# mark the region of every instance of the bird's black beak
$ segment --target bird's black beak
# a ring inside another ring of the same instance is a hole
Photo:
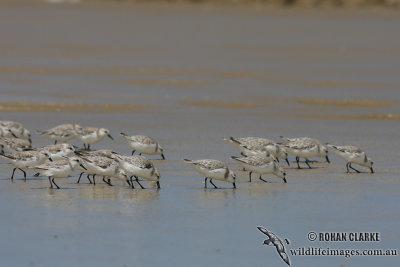
[[[18,138],[11,130],[9,131],[14,138]]]
[[[87,170],[87,169],[83,164],[79,164],[83,169]]]
[[[109,134],[106,135],[112,140],[114,140],[114,138]]]
[[[290,165],[288,158],[285,159],[288,165],[289,167]]]
[[[47,158],[50,160],[48,161],[53,162],[53,159],[50,157]]]
[[[330,163],[330,161],[327,155],[326,157],[326,162]]]

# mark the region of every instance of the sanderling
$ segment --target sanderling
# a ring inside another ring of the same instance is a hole
[[[211,159],[192,160],[184,159],[185,163],[191,164],[196,171],[205,176],[205,188],[207,188],[207,179],[210,179],[210,183],[215,187],[213,188],[219,188],[211,180],[215,179],[232,183],[234,189],[236,186],[236,177],[235,173],[229,170],[226,164],[220,161]]]
[[[290,167],[290,164],[287,157],[287,153],[285,149],[280,146],[280,145],[269,139],[256,137],[252,137],[236,138],[231,137],[223,139],[232,144],[240,150],[243,156],[262,156],[267,157],[273,155],[279,162],[279,158],[284,159]]]
[[[103,176],[103,181],[110,186],[112,186],[110,179],[115,173],[115,170],[118,165],[118,162],[114,159],[109,158],[91,154],[93,155],[87,154],[87,155],[76,152],[76,155],[80,157],[83,161],[86,168],[86,171],[85,171],[88,175],[92,175],[93,179],[93,183],[95,186],[95,177],[96,175]],[[106,181],[106,178],[108,178],[108,181]]]
[[[132,155],[137,151],[141,154],[138,155],[145,154],[151,154],[149,155],[160,154],[163,160],[164,159],[165,159],[163,152],[163,148],[159,145],[157,141],[147,136],[139,135],[129,136],[124,133],[120,133],[121,136],[126,139],[129,145],[133,148]]]
[[[313,138],[307,137],[289,138],[282,136],[280,136],[281,139],[290,143],[309,144],[318,144],[320,148],[320,155],[317,157],[325,157],[326,161],[326,162],[330,163],[330,161],[328,155],[328,151],[324,145],[318,140]]]
[[[4,149],[11,153],[16,152],[23,151],[31,148],[31,144],[28,140],[11,137],[2,137],[4,138],[0,138],[0,142],[1,152],[4,153]]]
[[[48,159],[52,160],[46,152],[42,151],[34,151],[33,150],[29,151],[15,152],[13,153],[8,155],[2,154],[0,154],[0,156],[2,156],[10,160],[10,161],[14,166],[14,167],[11,178],[12,179],[14,178],[14,174],[16,169],[17,169],[21,170],[24,174],[24,178],[26,181],[26,172],[23,170],[25,169],[39,165],[43,163]]]
[[[38,172],[42,175],[48,177],[50,184],[50,188],[53,188],[53,184],[55,185],[57,189],[61,188],[55,183],[54,178],[64,178],[68,176],[73,172],[74,168],[78,165],[85,169],[85,166],[81,163],[83,163],[81,159],[75,156],[71,157],[65,157],[65,159],[45,163],[31,168]]]
[[[373,163],[369,157],[367,157],[366,153],[357,147],[355,146],[338,146],[327,144],[328,147],[332,149],[335,154],[347,161],[346,165],[347,171],[348,174],[349,172],[349,167],[358,173],[360,173],[361,172],[354,168],[350,165],[353,163],[366,167],[370,168],[371,173],[375,173],[374,172],[372,167]]]
[[[38,148],[34,148],[30,150],[37,151],[43,151],[47,153],[51,159],[55,161],[57,160],[61,160],[65,159],[66,156],[72,156],[75,150],[74,146],[66,143],[61,144],[51,145],[50,145]],[[41,174],[40,173],[36,173],[33,177],[37,177]]]
[[[35,148],[34,150],[45,151],[48,153],[53,160],[59,160],[63,159],[67,156],[72,156],[75,150],[74,146],[70,144],[66,143],[61,143],[63,144],[50,145],[39,148]]]
[[[0,128],[3,128],[6,135],[3,136],[6,137],[12,137],[24,139],[28,140],[32,144],[30,131],[23,127],[21,123],[16,122],[12,121],[0,121]],[[8,130],[8,134],[7,132]]]
[[[296,156],[296,160],[298,168],[300,169],[299,161],[300,157],[305,158],[305,162],[310,169],[311,169],[308,158],[313,157],[325,157],[328,163],[330,162],[328,156],[328,152],[327,148],[319,143],[314,142],[307,140],[302,140],[304,141],[300,141],[290,142],[282,146],[286,148],[287,152],[292,155]]]
[[[101,150],[96,150],[92,151],[84,150],[78,150],[75,152],[77,156],[89,158],[92,157],[103,157],[115,160],[118,155],[117,153],[111,150],[105,149]],[[77,183],[79,183],[82,176],[86,171],[87,175],[87,179],[89,180],[90,184],[92,184],[92,181],[90,179],[90,175],[92,175],[94,179],[95,177],[96,173],[89,173],[87,172],[89,171],[81,170],[83,172],[81,172],[77,181]]]
[[[44,131],[36,131],[41,135],[45,135],[49,137],[50,139],[55,140],[56,145],[58,141],[62,142],[65,142],[75,137],[81,133],[83,129],[80,125],[76,124],[62,124],[51,129]]]
[[[157,185],[157,188],[160,188],[160,174],[158,170],[157,170],[152,162],[146,158],[142,156],[137,156],[118,156],[117,161],[119,162],[119,166],[125,171],[128,176],[133,176],[136,178],[136,182],[143,188],[138,179],[139,176],[148,180],[155,181]]]
[[[78,136],[79,139],[84,143],[84,147],[85,149],[90,150],[90,145],[93,144],[97,143],[102,140],[105,136],[107,136],[112,140],[114,139],[113,138],[110,134],[108,129],[102,128],[87,127],[82,130],[82,131]]]
[[[260,174],[259,179],[265,182],[268,182],[263,179],[262,178],[262,174],[267,174],[271,173],[283,179],[285,183],[287,183],[286,178],[286,174],[282,168],[276,163],[274,158],[272,157],[251,156],[242,158],[237,158],[239,157],[232,156],[231,158],[239,162],[245,166],[245,169],[250,171],[249,174],[249,182],[251,182],[251,176],[252,172]]]

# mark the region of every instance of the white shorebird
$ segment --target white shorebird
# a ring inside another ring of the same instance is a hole
[[[85,149],[90,150],[90,145],[93,144],[100,142],[105,136],[109,137],[112,140],[114,140],[112,136],[110,134],[108,129],[104,128],[85,127],[82,131],[78,136],[78,137],[84,144]]]
[[[85,169],[85,166],[81,163],[83,163],[81,159],[77,157],[73,156],[75,157],[66,157],[64,158],[66,159],[49,162],[33,167],[32,167],[35,171],[40,173],[41,175],[46,176],[48,177],[50,184],[50,188],[53,188],[53,184],[55,185],[57,189],[61,188],[55,183],[54,178],[63,178],[67,177],[73,172],[75,167],[78,165]]]
[[[144,187],[139,183],[138,177],[140,177],[151,181],[155,181],[159,190],[160,186],[160,174],[158,170],[157,170],[152,162],[143,156],[138,156],[134,155],[132,156],[118,156],[117,159],[120,167],[125,171],[128,176],[133,176],[136,178],[136,182],[140,185],[143,190]],[[132,183],[133,185],[133,180]]]
[[[85,172],[89,175],[92,175],[93,179],[93,184],[95,185],[96,184],[95,180],[95,176],[103,176],[103,181],[110,186],[112,186],[110,179],[115,173],[115,170],[118,166],[118,162],[114,159],[97,155],[91,154],[93,155],[87,154],[87,155],[77,152],[76,154],[83,160],[86,170],[84,170],[80,169],[80,170]],[[88,177],[89,181],[91,180]],[[108,180],[105,179],[107,178]]]
[[[318,157],[325,157],[326,161],[326,162],[330,163],[330,161],[328,155],[328,151],[326,147],[318,140],[313,138],[307,137],[290,138],[282,136],[280,136],[281,139],[289,143],[308,144],[318,144],[320,148],[320,153]]]
[[[96,150],[92,151],[84,150],[79,150],[75,152],[76,154],[77,155],[81,157],[85,157],[88,159],[90,159],[92,157],[102,157],[111,159],[116,160],[116,158],[118,155],[117,153],[111,150],[105,149],[101,150]],[[81,172],[77,181],[77,183],[79,183],[81,178],[84,173],[87,173],[87,178],[89,181],[91,185],[92,183],[92,181],[90,179],[90,175],[92,175],[94,180],[96,173],[88,173],[88,171],[86,170],[81,169],[80,168]]]
[[[205,188],[207,188],[207,178],[214,187],[215,188],[219,188],[211,181],[214,179],[232,183],[234,189],[236,186],[236,177],[235,173],[229,170],[226,164],[220,161],[211,159],[192,160],[184,159],[184,162],[190,164],[196,171],[205,176]]]
[[[42,151],[36,151],[30,150],[32,151],[28,151],[16,152],[8,155],[0,154],[0,156],[4,157],[10,160],[10,161],[14,167],[11,178],[12,179],[14,178],[14,174],[16,169],[17,169],[21,170],[24,174],[24,178],[26,181],[26,173],[24,169],[25,169],[39,165],[43,163],[48,159],[52,160],[46,152]]]
[[[44,131],[36,131],[41,135],[45,135],[49,137],[50,139],[55,140],[56,145],[58,141],[63,142],[69,141],[79,135],[82,131],[83,130],[81,126],[77,124],[62,124],[51,129]]]
[[[313,139],[307,138],[302,138],[291,141],[286,144],[282,145],[286,150],[290,154],[296,156],[296,160],[298,168],[300,169],[299,161],[300,157],[305,158],[305,162],[310,169],[311,169],[308,158],[315,157],[325,157],[326,161],[330,163],[328,156],[328,149],[324,146],[318,141]]]
[[[249,182],[251,182],[251,175],[253,172],[259,174],[259,179],[265,182],[268,182],[262,178],[262,174],[273,174],[280,178],[282,178],[285,183],[287,183],[286,176],[286,174],[282,168],[276,163],[274,158],[272,157],[251,156],[242,158],[237,158],[239,157],[232,156],[231,158],[239,162],[244,165],[245,169],[249,171]]]
[[[75,150],[74,146],[66,143],[61,144],[51,145],[50,145],[38,148],[34,148],[30,150],[37,151],[42,151],[48,154],[50,159],[54,160],[54,161],[58,160],[62,160],[69,156],[73,156]],[[37,173],[33,176],[36,177],[40,176],[40,173]]]
[[[374,173],[372,166],[373,164],[372,160],[368,157],[367,157],[366,153],[357,147],[355,146],[338,146],[327,144],[328,147],[331,148],[334,153],[348,162],[346,164],[347,173],[349,173],[349,167],[358,173],[360,173],[360,171],[352,167],[351,164],[353,163],[366,167],[370,168],[371,173]]]
[[[1,152],[4,153],[4,149],[9,152],[11,153],[23,151],[27,149],[31,149],[31,144],[28,140],[11,137],[2,137],[4,138],[0,138],[0,142]]]
[[[12,121],[0,121],[0,133],[2,128],[4,132],[4,137],[13,137],[17,138],[26,139],[32,144],[30,131],[23,127],[21,123],[16,122]]]
[[[279,162],[279,158],[284,159],[287,163],[289,167],[290,165],[287,156],[288,156],[286,150],[280,145],[273,141],[269,139],[256,137],[250,137],[238,138],[230,137],[224,139],[233,145],[240,150],[243,156],[254,156],[252,155],[261,156],[267,157],[273,155]]]
[[[161,155],[162,159],[166,159],[163,153],[163,149],[158,143],[156,140],[150,137],[141,135],[128,136],[128,135],[124,133],[120,133],[121,136],[126,139],[126,140],[133,150],[132,155],[137,151],[141,154],[138,155],[145,154],[153,155],[157,154]]]
[[[35,148],[34,150],[44,151],[48,153],[53,160],[58,160],[65,159],[66,156],[71,156],[73,155],[75,151],[75,147],[73,145],[66,143],[61,143],[63,144],[50,145],[39,148]]]

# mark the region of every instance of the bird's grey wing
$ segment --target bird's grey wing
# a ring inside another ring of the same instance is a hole
[[[266,235],[271,239],[272,238],[271,233],[273,233],[267,230],[267,229],[261,226],[257,226],[258,230],[265,234]]]
[[[290,267],[290,260],[285,250],[283,252],[278,250],[278,246],[277,249],[277,251],[280,256],[285,263],[287,263]]]

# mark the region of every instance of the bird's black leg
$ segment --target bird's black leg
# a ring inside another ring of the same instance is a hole
[[[204,188],[207,188],[207,181],[208,177],[205,177],[205,179],[204,184],[205,182]]]
[[[87,179],[88,179],[90,184],[92,184],[92,182],[89,176],[89,174],[87,174]]]
[[[162,152],[161,156],[164,161],[165,159],[165,157],[163,153]]]
[[[48,178],[50,183],[50,188],[53,188],[53,184],[52,183],[50,175]]]
[[[53,184],[58,188],[56,189],[60,189],[60,187],[55,183],[54,178],[53,176],[52,180]]]
[[[250,171],[249,174],[249,182],[251,182],[251,177],[252,171]]]
[[[90,144],[87,145],[87,150],[90,150]]]
[[[54,145],[58,144],[57,143],[57,140],[56,139]]]
[[[279,159],[280,158],[276,157],[277,162],[279,163]]]
[[[129,187],[132,187],[131,181],[128,179],[125,181],[128,183]],[[134,189],[133,187],[132,189]]]
[[[141,188],[141,189],[145,189],[141,184],[139,181],[138,177],[136,176],[135,175],[135,180],[139,185]]]
[[[374,171],[372,167],[370,167],[371,174],[372,173],[374,173]]]
[[[360,171],[356,169],[351,166],[351,162],[349,165],[349,167],[358,173],[360,173]]]
[[[26,181],[26,173],[23,169],[19,168],[19,170],[21,170],[24,174],[24,178]]]
[[[17,168],[14,168],[12,174],[11,178],[9,179],[13,180],[14,175],[15,171]]]
[[[139,156],[143,155],[141,154],[143,153],[139,153]]]
[[[289,167],[290,165],[288,158],[286,156],[286,159],[285,159],[288,165]]]
[[[306,157],[305,162],[310,169],[312,169],[312,168],[309,163],[309,161]]]
[[[111,181],[110,183],[110,179],[109,178],[107,182],[105,179],[105,176],[103,176],[103,181],[110,186],[112,186]]]
[[[130,184],[132,189],[134,189],[133,176],[131,176],[130,179]]]
[[[347,162],[346,165],[347,173],[351,172],[349,170],[349,164],[351,163]]]
[[[264,182],[268,183],[268,181],[267,181],[262,178],[262,175],[260,175],[259,179]]]
[[[134,149],[131,154],[132,155],[134,155],[135,151]]]
[[[79,183],[82,175],[85,173],[83,172],[81,172],[78,179],[77,183]]]
[[[219,188],[212,182],[212,179],[210,179],[210,183],[214,186],[215,189]]]
[[[298,169],[302,169],[301,168],[299,164],[299,158],[300,157],[296,156],[296,160],[298,168]]]

